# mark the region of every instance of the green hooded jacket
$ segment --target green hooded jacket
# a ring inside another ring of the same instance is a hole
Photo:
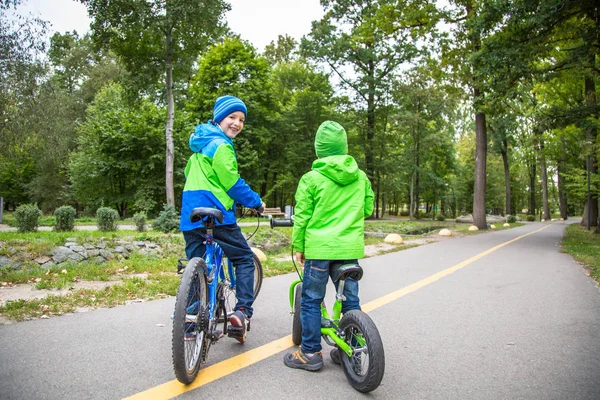
[[[318,159],[313,162],[312,169],[301,178],[295,195],[296,203],[294,212],[293,245],[294,250],[305,253],[305,259],[322,260],[344,260],[364,258],[364,219],[373,213],[373,202],[374,196],[370,182],[364,172],[360,169],[352,156],[347,155],[347,142],[345,130],[337,122],[325,121],[318,129],[315,140],[315,148]]]

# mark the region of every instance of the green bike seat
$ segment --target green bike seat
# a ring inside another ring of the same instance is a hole
[[[335,264],[331,266],[331,277],[334,283],[340,280],[345,280],[349,278],[359,281],[362,277],[363,273],[363,269],[357,264]]]

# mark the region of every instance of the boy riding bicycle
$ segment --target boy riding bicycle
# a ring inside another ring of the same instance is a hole
[[[190,222],[190,212],[197,207],[213,207],[222,211],[224,218],[222,225],[218,223],[213,232],[213,237],[234,265],[237,282],[236,289],[237,303],[228,321],[240,334],[235,338],[241,343],[245,342],[250,319],[253,314],[254,263],[253,254],[236,222],[235,211],[236,203],[263,212],[265,205],[260,196],[239,176],[237,161],[232,140],[242,131],[247,114],[247,108],[241,100],[233,96],[223,96],[216,100],[213,112],[213,119],[204,124],[197,125],[189,140],[189,146],[194,153],[190,158],[185,169],[186,184],[183,191],[180,229],[183,233],[186,244],[185,249],[187,258],[203,257],[205,252],[206,229],[201,222],[194,223]]]
[[[315,149],[318,159],[313,162],[312,169],[301,178],[295,196],[296,201],[292,242],[296,253],[296,259],[304,268],[301,303],[302,344],[300,349],[293,353],[286,354],[284,360],[285,366],[313,371],[321,369],[323,365],[321,338],[321,317],[320,306],[324,298],[332,263],[358,263],[357,259],[364,257],[364,219],[373,213],[373,192],[366,174],[360,169],[352,156],[347,155],[348,149],[346,133],[341,125],[332,121],[326,121],[318,128],[315,139]],[[342,313],[352,310],[360,310],[357,281],[350,278],[345,281]]]

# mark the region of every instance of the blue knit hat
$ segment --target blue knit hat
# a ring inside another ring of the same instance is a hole
[[[247,110],[246,105],[238,97],[228,95],[217,98],[214,106],[213,115],[213,121],[218,124],[226,117],[232,113],[238,111],[242,111],[246,117],[247,115]]]

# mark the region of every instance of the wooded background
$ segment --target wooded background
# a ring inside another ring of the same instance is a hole
[[[313,142],[316,129],[325,120],[338,120],[348,131],[350,152],[369,176],[376,194],[376,218],[386,214],[421,216],[472,214],[477,227],[485,228],[485,213],[514,215],[523,211],[549,220],[552,214],[584,216],[581,224],[598,226],[598,91],[600,35],[600,11],[593,0],[453,0],[443,6],[433,1],[322,0],[323,15],[299,44],[290,36],[278,36],[262,53],[243,38],[230,33],[223,16],[230,6],[222,0],[193,1],[189,0],[83,0],[92,19],[90,34],[54,33],[46,45],[47,23],[37,18],[9,18],[6,11],[17,6],[22,0],[0,0],[0,192],[7,210],[25,203],[36,203],[48,214],[61,205],[73,205],[82,214],[92,214],[101,205],[113,207],[124,217],[141,210],[155,216],[166,204],[179,204],[184,181],[183,169],[191,153],[186,142],[195,125],[211,118],[214,99],[224,94],[239,96],[249,108],[245,129],[235,142],[241,175],[263,198],[270,208],[292,204],[297,183],[315,158]]]

